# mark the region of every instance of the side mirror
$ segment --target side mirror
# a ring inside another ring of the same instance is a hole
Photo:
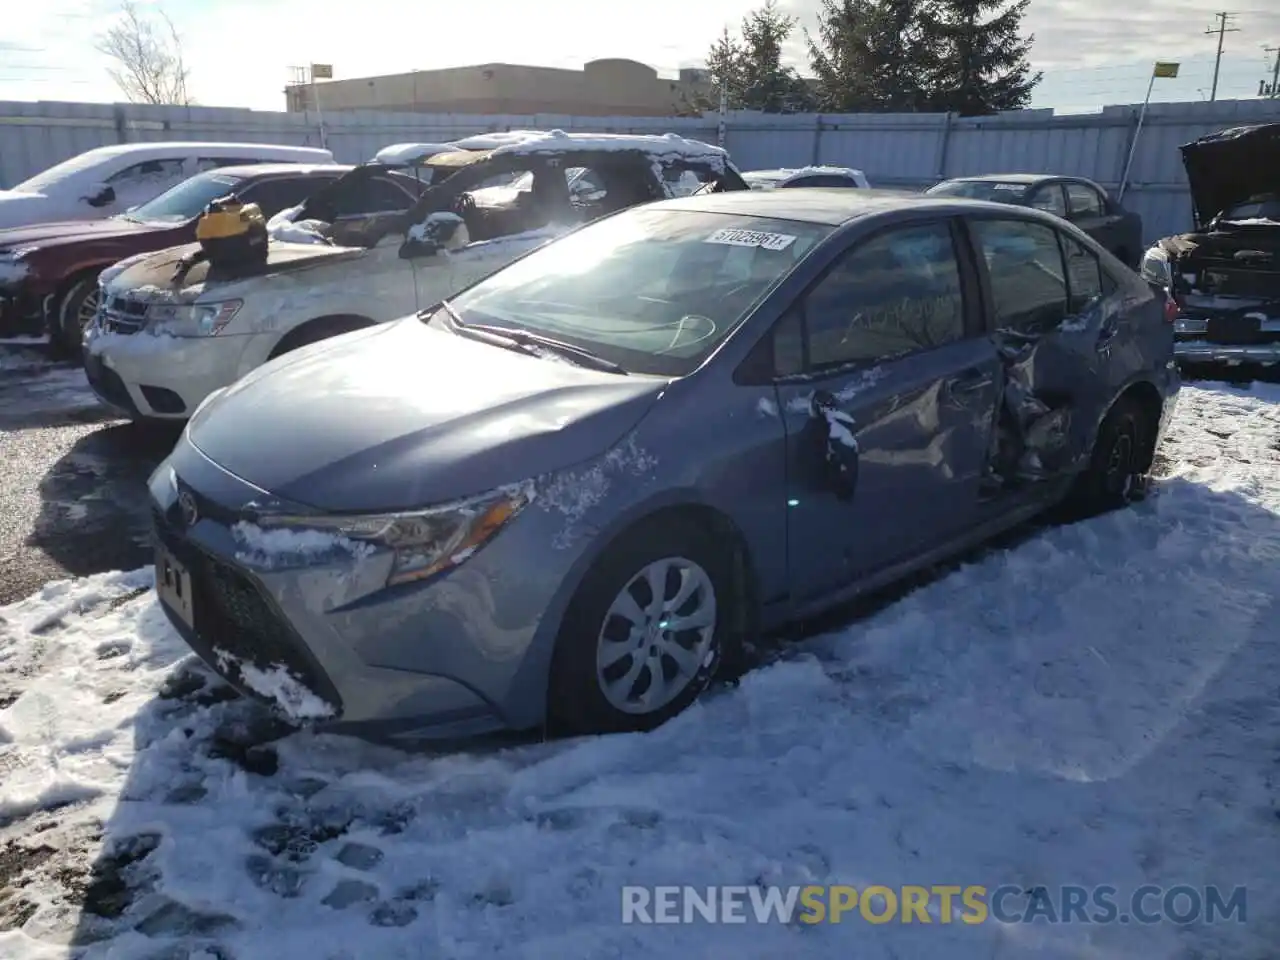
[[[83,198],[88,204],[94,207],[102,207],[114,202],[117,198],[113,187],[105,184],[98,187],[97,191]]]
[[[401,245],[398,252],[399,258],[407,260],[427,257],[437,255],[441,246],[433,240],[409,237]]]

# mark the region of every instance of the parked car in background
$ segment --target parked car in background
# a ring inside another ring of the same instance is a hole
[[[98,307],[98,275],[103,269],[125,258],[193,241],[197,218],[211,200],[230,195],[259,206],[266,217],[302,202],[308,195],[352,169],[349,165],[271,164],[223,167],[198,174],[134,209],[103,220],[54,222],[31,227],[0,230],[0,327],[6,335],[47,331],[51,343],[60,353],[79,353],[84,330]],[[413,202],[412,184],[406,184],[404,208]]]
[[[871,185],[862,171],[850,168],[827,166],[813,166],[797,169],[785,168],[747,171],[743,173],[743,178],[753,190],[775,189],[781,187],[836,187],[870,189]]]
[[[1069,223],[1027,208],[867,191],[771,191],[696,196],[627,209],[541,248],[418,316],[341,337],[276,360],[208,399],[149,483],[158,540],[157,591],[165,613],[189,644],[230,682],[292,714],[358,732],[463,734],[502,726],[594,732],[651,727],[691,704],[747,638],[939,561],[1068,498],[1087,511],[1124,504],[1140,486],[1175,404],[1178,382],[1165,297]]]
[[[85,363],[90,383],[104,401],[129,417],[185,419],[212,390],[228,385],[267,360],[313,342],[358,328],[397,319],[434,303],[583,222],[667,195],[669,181],[686,172],[721,190],[747,189],[722,149],[677,137],[516,132],[470,137],[443,155],[433,145],[412,161],[413,177],[426,188],[420,201],[406,214],[396,197],[377,207],[361,199],[385,166],[362,167],[308,199],[300,208],[273,218],[274,236],[300,242],[272,241],[264,268],[220,269],[206,262],[178,274],[175,270],[193,250],[179,246],[105,273],[101,321],[85,338]],[[352,209],[385,213],[350,215]]]
[[[185,179],[211,168],[267,162],[332,163],[335,158],[327,149],[264,144],[173,142],[124,144],[97,148],[70,158],[6,190],[0,190],[0,228],[20,227],[55,221],[102,219],[146,202]]]
[[[1168,289],[1180,307],[1175,327],[1175,352],[1184,362],[1280,363],[1280,122],[1228,129],[1183,146],[1181,152],[1191,191],[1195,221],[1194,231],[1160,240],[1147,251],[1141,268],[1145,277]]]
[[[957,197],[1023,205],[1042,210],[1071,221],[1128,266],[1137,267],[1144,246],[1142,221],[1139,215],[1125,209],[1098,184],[1085,178],[1042,174],[1005,174],[960,178],[944,181],[925,191],[927,195]]]

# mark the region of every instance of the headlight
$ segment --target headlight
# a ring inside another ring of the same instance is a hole
[[[1168,257],[1164,250],[1158,247],[1153,247],[1147,251],[1143,258],[1140,268],[1140,273],[1143,278],[1167,290],[1171,290],[1173,285],[1172,267]]]
[[[148,329],[157,334],[185,338],[214,336],[220,333],[235,316],[244,303],[240,300],[229,300],[220,302],[185,305],[152,304],[147,309]]]
[[[388,586],[425,579],[462,563],[482,547],[533,500],[533,484],[528,482],[477,497],[418,511],[374,515],[308,516],[260,515],[253,522],[265,529],[289,529],[325,532],[356,541],[371,543],[392,550],[396,556],[388,581]]]

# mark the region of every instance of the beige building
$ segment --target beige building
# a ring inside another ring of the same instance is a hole
[[[310,86],[293,84],[285,88],[287,110],[293,113],[315,108],[314,94],[318,94],[321,111],[365,109],[464,114],[560,114],[586,116],[667,116],[699,113],[698,102],[705,103],[712,86],[705,70],[682,69],[679,79],[660,78],[654,68],[628,59],[603,59],[589,62],[580,70],[497,64],[420,71],[378,77],[317,82],[315,93]]]

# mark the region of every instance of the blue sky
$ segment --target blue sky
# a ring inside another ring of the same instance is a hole
[[[281,109],[289,65],[331,61],[340,78],[495,61],[573,67],[596,57],[629,56],[668,72],[699,62],[724,24],[736,25],[753,0],[646,0],[642,3],[603,5],[597,0],[477,0],[464,4],[415,3],[393,0],[166,0],[162,4],[183,35],[194,94],[201,104]],[[1216,37],[1205,35],[1222,0],[1033,0],[1025,26],[1036,36],[1032,62],[1046,73],[1033,105],[1075,110],[1142,100],[1153,59],[1179,60],[1184,67],[1178,80],[1157,80],[1153,100],[1200,100],[1209,97]],[[118,9],[118,0],[8,0],[0,13],[0,100],[120,100],[92,43]],[[1280,4],[1272,0],[1244,0],[1257,7],[1237,10],[1226,40],[1218,98],[1254,97],[1260,79],[1271,76],[1264,45],[1280,46]],[[811,27],[818,0],[785,0],[785,5]],[[801,38],[792,42],[792,58],[803,67]]]

